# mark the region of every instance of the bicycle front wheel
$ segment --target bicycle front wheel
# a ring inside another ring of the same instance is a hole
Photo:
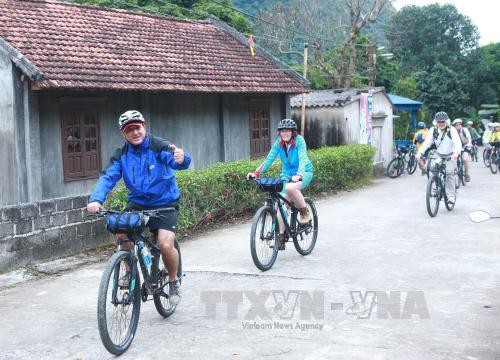
[[[299,231],[298,235],[293,237],[294,246],[298,253],[304,256],[311,253],[315,245],[318,233],[318,221],[317,212],[314,204],[312,200],[308,198],[304,198],[307,207],[311,215],[311,220],[308,224],[304,225],[300,225],[297,220],[297,227],[296,227]]]
[[[391,178],[395,178],[401,175],[403,171],[401,170],[404,169],[404,160],[400,158],[394,158],[389,164],[387,167],[387,175]]]
[[[273,209],[269,206],[262,206],[256,213],[253,219],[250,234],[250,247],[252,259],[257,268],[263,271],[269,270],[273,265],[277,257],[278,252],[279,230],[278,222]]]
[[[490,169],[493,174],[496,174],[498,170],[497,157],[498,156],[496,152],[490,155]]]
[[[490,153],[491,153],[489,149],[484,149],[483,152],[483,161],[485,166],[488,167],[490,166]]]
[[[158,285],[158,289],[154,292],[153,296],[155,307],[159,314],[165,318],[171,316],[175,311],[177,305],[171,304],[169,298],[169,283],[168,285],[169,278],[168,269],[164,265],[162,260],[160,257],[159,262]],[[174,245],[178,252],[179,257],[179,261],[177,271],[177,277],[182,284],[182,260],[180,248],[177,239],[175,239]]]
[[[131,271],[132,267],[132,261],[130,253],[126,251],[118,251],[109,260],[102,276],[99,288],[98,297],[97,315],[99,332],[104,347],[111,353],[115,355],[121,355],[128,349],[132,342],[136,331],[139,319],[141,301],[140,294],[140,281],[138,271],[133,279],[128,278],[126,282],[124,280]]]
[[[437,176],[433,176],[429,178],[427,185],[426,198],[426,203],[427,211],[430,217],[436,217],[439,207],[440,198],[440,194],[441,190],[439,184],[439,180]]]

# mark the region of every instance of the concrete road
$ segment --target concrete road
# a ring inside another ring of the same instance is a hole
[[[474,164],[471,183],[459,191],[455,210],[449,213],[442,205],[436,218],[429,218],[425,208],[426,177],[417,175],[375,180],[371,186],[351,192],[346,192],[316,201],[320,219],[318,242],[312,254],[306,257],[299,256],[290,242],[270,271],[260,272],[253,266],[249,250],[249,223],[240,224],[209,233],[181,244],[186,273],[181,304],[172,318],[164,319],[157,314],[152,301],[142,305],[139,326],[133,344],[121,359],[160,359],[169,358],[212,359],[472,359],[500,359],[500,219],[478,224],[469,222],[466,215],[474,209],[485,209],[500,216],[499,191],[500,175],[493,175],[481,163]],[[96,325],[96,301],[98,284],[105,264],[101,262],[63,274],[21,284],[0,292],[0,359],[101,359],[112,358],[102,346]]]

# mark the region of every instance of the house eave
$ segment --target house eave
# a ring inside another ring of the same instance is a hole
[[[0,37],[0,52],[5,54],[6,56],[10,58],[13,63],[27,76],[35,83],[40,83],[44,80],[44,75],[42,71],[41,71],[20,52],[9,44],[6,40]]]

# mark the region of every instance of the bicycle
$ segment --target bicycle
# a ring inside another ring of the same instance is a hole
[[[490,169],[493,174],[496,174],[498,170],[500,167],[500,157],[498,152],[497,147],[500,143],[493,143],[491,148],[490,163]]]
[[[444,158],[438,158],[434,159],[434,163],[431,169],[432,174],[429,178],[427,185],[426,194],[426,203],[427,211],[430,217],[436,217],[441,199],[444,199],[445,205],[448,211],[452,211],[456,203],[450,203],[448,200],[445,189],[446,183],[446,162],[452,158],[442,159]]]
[[[406,165],[406,169],[409,175],[414,173],[417,167],[416,153],[416,149],[415,145],[410,145],[409,147],[403,146],[396,146],[397,156],[388,164],[386,172],[390,178],[396,178],[403,174]]]
[[[250,247],[252,259],[256,267],[263,271],[267,271],[272,267],[276,260],[279,248],[279,227],[277,211],[279,211],[284,221],[286,240],[287,243],[292,238],[296,251],[300,254],[305,256],[311,253],[316,243],[318,231],[318,218],[316,208],[312,200],[306,197],[304,199],[311,215],[311,219],[306,225],[301,225],[298,221],[299,208],[292,202],[288,200],[281,194],[284,184],[284,180],[272,178],[260,178],[255,180],[260,190],[269,193],[264,205],[258,209],[253,218],[250,234]],[[290,208],[290,216],[288,216],[286,207]]]
[[[471,161],[478,162],[478,153],[477,140],[472,140],[472,146],[470,154],[471,154]]]
[[[457,190],[460,186],[461,185],[466,186],[465,175],[465,170],[464,166],[463,157],[464,150],[462,150],[460,154],[457,158],[456,179],[455,181]]]
[[[483,160],[484,164],[486,167],[490,167],[491,161],[490,156],[491,158],[491,147],[488,147],[483,150]]]
[[[115,355],[121,355],[128,349],[134,338],[139,319],[141,301],[145,302],[152,296],[157,312],[165,318],[171,316],[175,311],[177,305],[170,304],[168,286],[168,272],[161,260],[161,254],[156,240],[157,234],[154,230],[149,237],[145,232],[149,218],[161,216],[159,211],[173,211],[175,208],[161,208],[163,209],[121,212],[101,209],[95,216],[106,217],[107,230],[113,234],[126,233],[127,239],[118,240],[118,248],[108,261],[101,278],[98,294],[97,311],[98,327],[102,343],[109,352]],[[179,263],[177,271],[177,276],[180,282],[182,278],[182,265],[180,249],[176,239],[175,246],[179,254]],[[128,250],[121,249],[121,245],[126,241],[131,241],[136,245]],[[143,281],[141,279],[138,269],[137,263],[139,263]],[[128,283],[123,279],[128,277]]]

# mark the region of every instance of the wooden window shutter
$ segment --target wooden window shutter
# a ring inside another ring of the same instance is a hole
[[[97,110],[71,110],[65,109],[61,113],[62,145],[64,180],[67,181],[95,178],[99,176],[101,166],[100,155],[99,123]]]
[[[250,153],[251,157],[265,156],[270,149],[271,144],[270,114],[269,106],[265,105],[261,105],[259,106],[253,106],[249,108],[250,134]]]

